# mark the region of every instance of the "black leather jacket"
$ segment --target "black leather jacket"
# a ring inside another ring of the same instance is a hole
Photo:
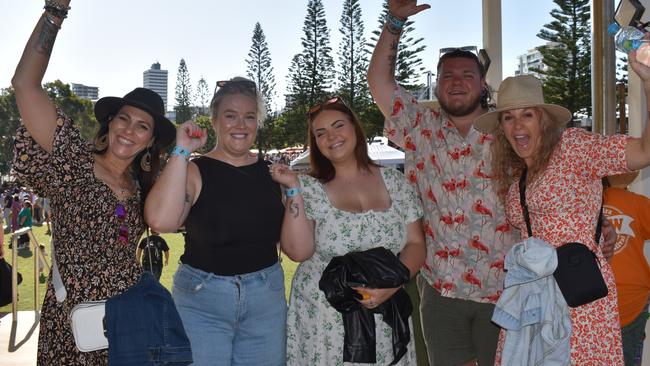
[[[398,287],[409,281],[410,273],[407,267],[388,249],[379,247],[361,252],[352,252],[342,256],[334,257],[324,271],[319,282],[319,287],[324,293],[329,303],[338,311],[342,313],[345,333],[343,362],[376,363],[376,345],[374,313],[383,314],[383,319],[393,330],[392,339],[394,360],[391,365],[396,364],[407,351],[407,346],[410,341],[410,332],[408,319],[413,309],[409,296],[403,289],[399,289],[391,298],[379,306],[371,310],[362,307],[357,300],[361,297],[352,287],[384,288]]]

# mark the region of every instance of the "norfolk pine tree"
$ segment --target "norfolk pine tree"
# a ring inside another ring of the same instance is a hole
[[[542,39],[559,44],[559,46],[542,46],[538,48],[542,55],[544,64],[549,67],[546,71],[538,70],[542,76],[543,88],[546,102],[560,105],[569,109],[575,118],[577,113],[591,115],[591,75],[590,4],[590,0],[553,0],[558,7],[549,13],[555,19],[544,26],[537,36]]]
[[[304,34],[301,39],[303,48],[302,54],[303,56],[302,61],[306,70],[305,81],[307,88],[307,104],[310,106],[326,98],[332,86],[334,75],[334,62],[331,55],[332,50],[329,44],[329,30],[326,23],[325,12],[323,4],[321,0],[309,0],[303,28]]]
[[[271,106],[273,98],[275,94],[275,80],[271,63],[271,57],[263,30],[259,22],[255,23],[252,39],[252,44],[248,54],[247,65],[248,63],[247,72],[248,76],[257,84],[258,92],[262,95],[265,106],[265,110],[267,115],[264,129],[258,129],[257,140],[257,146],[261,157],[267,146],[265,137],[266,133],[271,131],[272,118],[271,111]]]
[[[368,51],[366,48],[366,41],[364,37],[364,25],[362,19],[362,14],[359,0],[344,0],[343,9],[341,16],[341,27],[339,28],[342,38],[339,49],[339,58],[340,66],[338,78],[339,84],[339,94],[350,108],[357,113],[365,109],[369,103],[370,98],[368,85],[366,76],[368,68]]]
[[[181,59],[178,71],[175,92],[176,108],[175,106],[176,116],[176,123],[181,124],[191,119],[192,117],[192,109],[191,111],[192,101],[190,77],[185,60]]]
[[[200,107],[199,115],[209,115],[208,109],[211,98],[210,92],[209,85],[203,76],[199,80],[197,84],[197,88],[196,93],[197,101]]]

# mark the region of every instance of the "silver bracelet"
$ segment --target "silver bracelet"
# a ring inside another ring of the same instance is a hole
[[[48,15],[50,14],[44,13],[43,16],[46,22],[50,24],[56,28],[57,30],[61,29],[61,26],[55,23],[55,21]]]

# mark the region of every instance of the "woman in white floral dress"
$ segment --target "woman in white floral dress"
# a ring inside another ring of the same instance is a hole
[[[308,115],[311,170],[309,176],[297,176],[282,165],[271,166],[272,177],[286,188],[287,200],[281,240],[286,253],[291,259],[302,262],[295,273],[292,285],[288,316],[287,365],[343,365],[344,328],[341,314],[330,306],[318,285],[322,272],[333,257],[381,246],[400,254],[399,258],[409,269],[411,276],[415,274],[424,260],[426,251],[420,219],[422,211],[418,197],[399,171],[378,166],[368,157],[365,139],[357,117],[338,97],[312,107]],[[376,365],[389,365],[393,360],[392,329],[376,314]],[[391,297],[400,288],[380,289],[358,289],[364,294],[361,305],[369,309],[375,308]],[[399,361],[398,365],[412,365],[416,362],[412,331],[407,354]]]

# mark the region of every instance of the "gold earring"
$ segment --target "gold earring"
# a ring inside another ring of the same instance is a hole
[[[99,151],[103,151],[107,149],[108,145],[108,135],[107,133],[95,139],[94,144],[96,150]]]
[[[145,153],[143,155],[141,159],[140,166],[142,170],[146,172],[150,172],[151,170],[151,153],[150,149],[147,149]]]

